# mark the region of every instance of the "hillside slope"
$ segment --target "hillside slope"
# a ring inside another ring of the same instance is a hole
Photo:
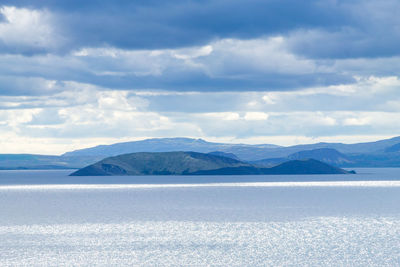
[[[264,174],[343,174],[349,172],[315,160],[296,160],[287,162],[273,168],[262,168],[240,161],[230,158],[208,154],[193,152],[156,152],[154,153],[131,153],[105,159],[81,169],[71,174],[73,176],[96,176],[119,175],[241,175]]]
[[[251,165],[234,159],[208,154],[193,152],[156,152],[152,153],[148,152],[141,152],[137,153],[126,154],[108,158],[79,170],[72,175],[175,175],[188,174],[203,170],[210,170],[228,167],[251,166]]]

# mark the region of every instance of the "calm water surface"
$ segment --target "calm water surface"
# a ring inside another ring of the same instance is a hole
[[[400,266],[400,169],[356,169],[358,175],[264,176],[185,176],[101,177],[69,177],[70,170],[44,171],[0,171],[0,266],[137,266],[172,265],[275,266]]]
[[[347,175],[253,175],[199,176],[87,176],[83,177],[75,176],[67,176],[75,170],[0,170],[0,185],[13,185],[56,184],[174,184],[207,183],[257,182],[317,181],[375,181],[390,180],[388,181],[400,180],[400,168],[355,168],[357,174],[353,175],[345,174]]]

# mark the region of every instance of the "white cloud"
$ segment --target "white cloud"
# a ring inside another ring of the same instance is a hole
[[[209,56],[213,51],[214,50],[212,45],[207,45],[205,46],[192,48],[188,48],[173,50],[171,50],[172,53],[175,58],[181,59],[185,60],[199,58],[197,57]]]
[[[2,121],[4,126],[9,127],[15,129],[22,124],[30,122],[33,118],[33,116],[41,112],[42,110],[38,108],[33,108],[35,109],[20,109],[4,110],[0,110],[0,121]]]
[[[50,109],[22,109],[0,111],[0,133],[1,137],[12,136],[11,143],[20,145],[4,146],[4,152],[27,152],[28,148],[32,149],[39,147],[38,143],[53,145],[53,147],[43,150],[30,150],[29,152],[43,153],[45,151],[56,151],[62,153],[73,147],[85,146],[85,139],[88,144],[140,139],[148,137],[166,137],[183,136],[201,138],[208,140],[227,140],[231,142],[258,143],[275,143],[284,145],[322,141],[340,141],[347,142],[379,139],[382,136],[391,136],[395,133],[400,131],[400,114],[387,112],[311,112],[244,112],[183,113],[155,112],[146,110],[138,111],[131,108],[111,104],[104,108],[98,98],[90,102],[68,107],[57,107]],[[368,133],[361,137],[354,127],[363,127],[364,131]],[[24,146],[27,141],[37,143],[36,146],[32,144]],[[130,98],[121,91],[117,98],[124,96]],[[103,97],[95,93],[95,97]],[[68,137],[72,142],[67,143]]]
[[[299,57],[290,52],[285,45],[287,41],[284,37],[274,37],[249,40],[225,39],[213,41],[203,46],[175,49],[151,50],[125,50],[113,48],[85,48],[66,55],[47,54],[28,57],[17,55],[1,55],[0,80],[3,95],[0,99],[0,133],[2,138],[10,138],[10,145],[0,144],[9,152],[30,152],[27,148],[36,149],[43,143],[54,147],[47,150],[62,152],[72,148],[149,137],[170,137],[177,136],[200,137],[209,140],[225,140],[236,142],[291,144],[322,141],[335,141],[354,142],[384,138],[400,132],[400,81],[396,73],[370,75],[373,70],[366,67],[369,63],[384,67],[388,62],[400,67],[400,58],[388,59],[318,61]],[[252,79],[266,75],[291,74],[295,75],[312,74],[317,72],[350,74],[355,78],[355,83],[265,92],[249,92],[253,88],[243,89],[239,92],[184,92],[169,88],[141,88],[134,82],[122,83],[122,87],[129,85],[129,90],[122,90],[107,84],[110,79],[122,80],[127,77],[165,78],[168,82],[171,75],[181,76],[184,81],[186,72],[202,76],[233,79],[248,76]],[[47,40],[56,34],[52,22],[52,15],[45,10],[33,10],[2,7],[1,11],[9,20],[0,24],[0,38],[7,38],[5,44],[25,49],[59,45]],[[96,85],[97,79],[103,79],[104,87]],[[22,21],[15,20],[21,14]],[[363,136],[358,139],[361,128]],[[27,143],[38,142],[34,146]]]
[[[272,105],[276,104],[277,101],[279,97],[277,93],[268,93],[266,94],[262,97],[262,98],[265,103]]]
[[[148,104],[144,99],[137,97],[129,97],[129,91],[120,91],[114,90],[116,91],[101,91],[97,93],[97,97],[98,107],[103,110],[105,109],[109,109],[129,111],[133,111],[138,109],[138,107],[144,107]]]
[[[213,113],[201,113],[201,117],[211,119],[220,120],[231,121],[235,121],[240,119],[240,115],[238,113],[234,112],[215,112]]]
[[[27,53],[39,51],[43,50],[43,52],[48,49],[52,50],[58,47],[63,41],[63,37],[58,34],[54,28],[55,25],[52,14],[45,10],[33,10],[25,8],[18,8],[11,6],[2,6],[0,9],[0,13],[4,16],[5,20],[0,25],[0,39],[4,46],[6,46],[9,51]]]
[[[347,118],[343,121],[343,125],[350,126],[358,126],[369,125],[371,123],[371,119],[368,117],[365,117],[361,118]]]
[[[244,120],[253,121],[263,121],[268,119],[269,115],[267,113],[261,112],[246,112],[244,116]]]
[[[83,140],[89,138],[108,140],[136,139],[140,137],[149,137],[182,136],[234,140],[260,140],[268,136],[274,136],[277,141],[279,136],[299,136],[299,142],[320,136],[330,137],[358,135],[361,127],[364,134],[370,136],[390,136],[400,131],[400,111],[396,106],[400,96],[395,96],[398,77],[369,77],[352,86],[353,90],[343,93],[342,88],[332,92],[331,87],[301,90],[294,92],[269,92],[235,93],[231,92],[205,93],[191,93],[164,91],[140,91],[136,93],[128,90],[112,90],[87,84],[72,82],[57,82],[56,86],[64,89],[50,96],[14,96],[0,97],[0,105],[3,109],[0,113],[0,128],[3,134],[14,134],[14,141],[20,135],[21,140],[47,138],[53,142],[58,138],[62,141],[69,137],[74,140]],[[156,106],[156,102],[166,105],[161,109]],[[390,102],[392,106],[380,109]],[[190,109],[197,104],[195,111]],[[285,142],[289,143],[288,137]]]
[[[310,74],[317,71],[318,66],[311,60],[299,58],[284,48],[285,39],[281,36],[277,37],[248,40],[230,39],[224,39],[212,42],[204,46],[186,48],[155,50],[125,50],[113,48],[85,48],[72,52],[72,56],[78,57],[90,64],[90,58],[96,58],[96,65],[91,68],[93,72],[99,75],[124,75],[132,74],[140,76],[143,75],[151,75],[158,76],[163,74],[167,70],[182,70],[187,71],[194,70],[202,72],[210,77],[227,76],[247,75],[254,72],[263,73],[302,74]]]
[[[305,74],[306,73],[312,73],[316,71],[316,66],[312,60],[299,58],[284,48],[285,40],[282,36],[275,37],[249,40],[225,39],[214,42],[209,45],[212,47],[212,53],[207,57],[201,57],[198,62],[202,64],[208,71],[212,75],[244,75],[256,72],[265,73]]]

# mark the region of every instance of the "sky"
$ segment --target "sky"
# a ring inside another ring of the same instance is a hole
[[[218,142],[258,144],[265,143],[288,145],[325,141],[351,143],[376,140],[400,135],[400,21],[398,0],[217,0],[210,1],[172,0],[84,0],[0,0],[0,153],[24,153],[57,154],[72,150],[96,145],[158,137],[193,137]]]

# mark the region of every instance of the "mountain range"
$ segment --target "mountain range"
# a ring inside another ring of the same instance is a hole
[[[180,138],[159,138],[97,146],[68,152],[60,156],[48,155],[18,154],[0,154],[0,169],[42,169],[65,168],[81,168],[105,158],[129,153],[144,152],[157,152],[190,151],[202,153],[208,153],[212,152],[216,155],[220,155],[232,158],[253,164],[257,164],[266,167],[271,167],[290,160],[311,158],[340,167],[400,167],[400,137],[394,137],[394,138],[371,142],[351,144],[335,143],[323,143],[289,146],[285,147],[271,144],[250,145],[246,144],[232,144],[208,142],[202,139]]]
[[[280,146],[269,144],[256,145],[238,144],[232,144],[208,142],[202,139],[180,138],[156,138],[154,139],[148,139],[140,141],[136,141],[112,144],[113,145],[100,145],[95,147],[77,150],[63,154],[62,156],[101,156],[105,157],[110,156],[114,156],[128,153],[143,152],[161,152],[184,151],[191,151],[205,153],[216,151],[227,153],[232,153],[241,159],[245,160],[261,158],[264,158],[267,150],[272,149],[280,148]]]

